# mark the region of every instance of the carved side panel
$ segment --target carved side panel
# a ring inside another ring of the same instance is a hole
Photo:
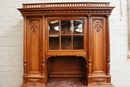
[[[92,29],[91,27],[92,31],[92,54],[93,52],[92,65],[93,69],[91,70],[93,70],[93,74],[96,75],[102,75],[106,73],[106,56],[105,58],[106,54],[105,39],[105,18],[100,17],[98,18],[94,17],[93,19],[92,17]]]
[[[40,65],[41,58],[40,53],[40,37],[41,23],[42,22],[40,18],[28,18],[27,21],[27,57],[28,61],[27,59],[28,63],[28,73],[31,74],[38,73],[36,74],[40,73],[41,70],[40,69],[41,66]]]

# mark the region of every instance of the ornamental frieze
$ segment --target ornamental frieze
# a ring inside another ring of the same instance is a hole
[[[83,14],[85,13],[96,14],[94,13],[99,14],[110,14],[111,12],[111,10],[68,10],[70,11],[66,10],[68,11],[64,10],[62,10],[52,11],[54,10],[50,11],[42,11],[38,10],[40,11],[26,11],[20,12],[24,15],[32,14],[36,15],[34,14],[42,14],[46,15],[53,14],[76,14],[74,13]]]

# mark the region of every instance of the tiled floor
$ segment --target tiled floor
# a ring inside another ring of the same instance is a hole
[[[84,85],[80,82],[76,81],[70,82],[72,81],[52,81],[48,83],[47,86],[48,87],[88,87]]]

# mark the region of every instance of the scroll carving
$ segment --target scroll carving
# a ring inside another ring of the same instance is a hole
[[[95,20],[94,25],[94,29],[99,33],[102,29],[102,24],[101,20]]]
[[[40,25],[39,25],[38,21],[31,21],[30,26],[31,24],[31,29],[35,34],[39,28]]]

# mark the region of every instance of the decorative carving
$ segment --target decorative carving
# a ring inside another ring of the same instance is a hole
[[[84,3],[39,3],[33,4],[35,3],[31,4],[23,4],[23,7],[26,8],[37,8],[44,7],[42,8],[47,7],[55,7],[53,8],[58,7],[76,7],[74,6],[80,7],[84,7],[93,6],[91,7],[97,6],[104,7],[109,6],[109,3],[107,2],[103,3],[105,2],[101,3],[103,2],[98,3],[100,2],[97,3],[93,2],[88,2]]]
[[[107,75],[110,75],[110,56],[109,54],[107,61]]]
[[[111,10],[104,10],[106,9],[102,10],[91,10],[93,9],[89,10],[91,9],[88,9],[84,10],[70,10],[68,11],[64,10],[50,11],[52,10],[46,11],[40,11],[42,10],[36,11],[28,11],[20,12],[24,15],[28,15],[33,14],[34,15],[39,14],[44,15],[42,14],[46,15],[58,14],[56,15],[63,14],[70,14],[74,13],[72,14],[79,13],[80,14],[89,13],[93,14],[98,13],[96,14],[107,13],[107,14],[111,13]],[[50,13],[51,13],[52,14],[50,14]]]
[[[71,4],[67,3],[69,4],[47,4],[44,6],[49,7],[69,7],[80,6],[80,7],[87,6],[87,4]]]
[[[28,82],[40,82],[40,79],[28,79]]]
[[[93,6],[106,6],[106,4],[102,4],[98,3],[100,4],[96,3],[94,4],[90,4]]]
[[[23,61],[24,67],[24,76],[28,75],[27,74],[27,61],[25,60]]]
[[[30,26],[31,24],[31,29],[34,33],[38,31],[36,30],[38,30],[40,25],[39,25],[38,21],[31,21]]]
[[[45,65],[46,67],[44,57],[42,61],[43,73],[42,71],[42,76],[45,76],[45,71],[44,73],[45,70]]]
[[[94,25],[94,29],[99,33],[100,32],[102,28],[102,24],[101,20],[95,20]]]
[[[28,82],[31,82],[31,85],[34,86],[35,86],[37,82],[40,82],[40,79],[28,79]]]
[[[104,83],[106,80],[102,78],[100,79],[93,79],[93,82],[97,82],[98,85],[101,85],[103,81]]]
[[[37,8],[42,6],[40,5],[27,5],[27,8],[36,8],[37,6]]]
[[[91,68],[92,66],[91,62],[92,64],[91,57],[90,55],[89,58],[88,64],[89,74],[87,75],[91,76],[92,75],[92,71]]]
[[[80,74],[82,73],[72,74],[59,74],[55,73],[57,74],[49,74],[50,77],[53,77],[58,76],[56,77],[61,76],[63,77],[66,76],[64,77],[69,76],[79,76],[84,77],[85,73]]]

